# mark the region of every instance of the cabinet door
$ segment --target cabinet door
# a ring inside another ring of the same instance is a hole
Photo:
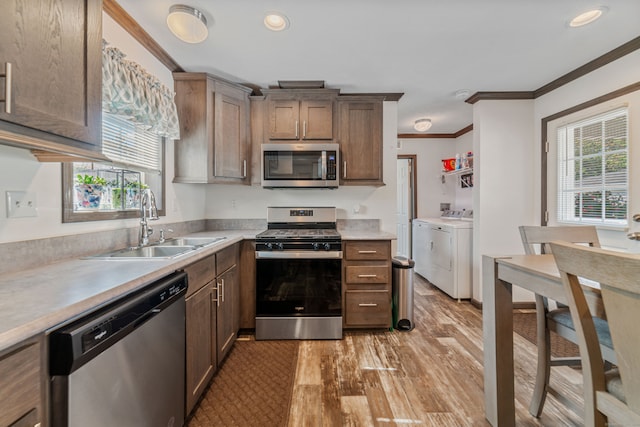
[[[383,161],[382,129],[382,101],[359,102],[353,101],[340,101],[339,106],[339,139],[342,163],[341,184],[352,185],[383,185],[383,175],[382,171]]]
[[[186,414],[191,411],[212,377],[216,367],[215,353],[212,352],[212,339],[215,343],[215,330],[212,326],[212,284],[210,283],[186,299]]]
[[[249,100],[245,92],[217,82],[215,98],[215,116],[216,114],[214,145],[214,177],[245,179],[247,175],[248,127]]]
[[[41,370],[41,349],[40,340],[27,345],[16,351],[12,352],[5,356],[0,357],[0,426],[7,426],[14,425],[21,426],[30,421],[37,421],[30,425],[35,425],[42,420],[41,389],[41,376],[45,374]]]
[[[8,0],[3,2],[0,17],[0,38],[2,45],[0,52],[0,73],[4,73],[8,63],[11,68],[11,79],[0,78],[2,85],[11,88],[11,102],[0,102],[0,120],[13,123],[71,139],[68,144],[99,152],[101,145],[101,57],[101,0],[63,0],[38,1]],[[2,97],[6,95],[2,89]]]
[[[300,107],[300,119],[302,122],[302,133],[301,138],[305,140],[333,140],[333,100],[316,100],[314,101],[302,101]]]
[[[239,322],[239,299],[238,276],[238,269],[236,265],[228,270],[217,278],[218,299],[217,314],[217,351],[218,363],[221,363],[224,358],[231,348],[236,337],[237,329]]]
[[[296,140],[300,138],[300,112],[298,100],[271,100],[268,105],[269,121],[269,139],[280,139],[285,140],[292,139]]]

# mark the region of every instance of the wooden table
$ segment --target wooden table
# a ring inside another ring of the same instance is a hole
[[[485,417],[494,426],[515,426],[513,339],[513,319],[512,284],[563,303],[567,302],[558,270],[553,255],[521,255],[498,257],[484,255],[483,260],[483,326]]]

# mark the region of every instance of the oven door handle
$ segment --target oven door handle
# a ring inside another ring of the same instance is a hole
[[[269,251],[256,251],[255,256],[256,259],[342,259],[342,251],[279,251],[275,252]]]

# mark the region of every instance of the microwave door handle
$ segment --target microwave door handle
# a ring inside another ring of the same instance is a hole
[[[323,150],[321,153],[321,176],[322,180],[326,180],[327,178],[327,160],[326,151]]]

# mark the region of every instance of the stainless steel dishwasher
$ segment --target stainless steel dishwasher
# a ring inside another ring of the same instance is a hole
[[[53,426],[91,427],[180,427],[184,424],[185,368],[185,294],[187,286],[187,276],[183,271],[170,275],[139,291],[52,332],[49,339],[49,371],[51,379],[51,417]]]

